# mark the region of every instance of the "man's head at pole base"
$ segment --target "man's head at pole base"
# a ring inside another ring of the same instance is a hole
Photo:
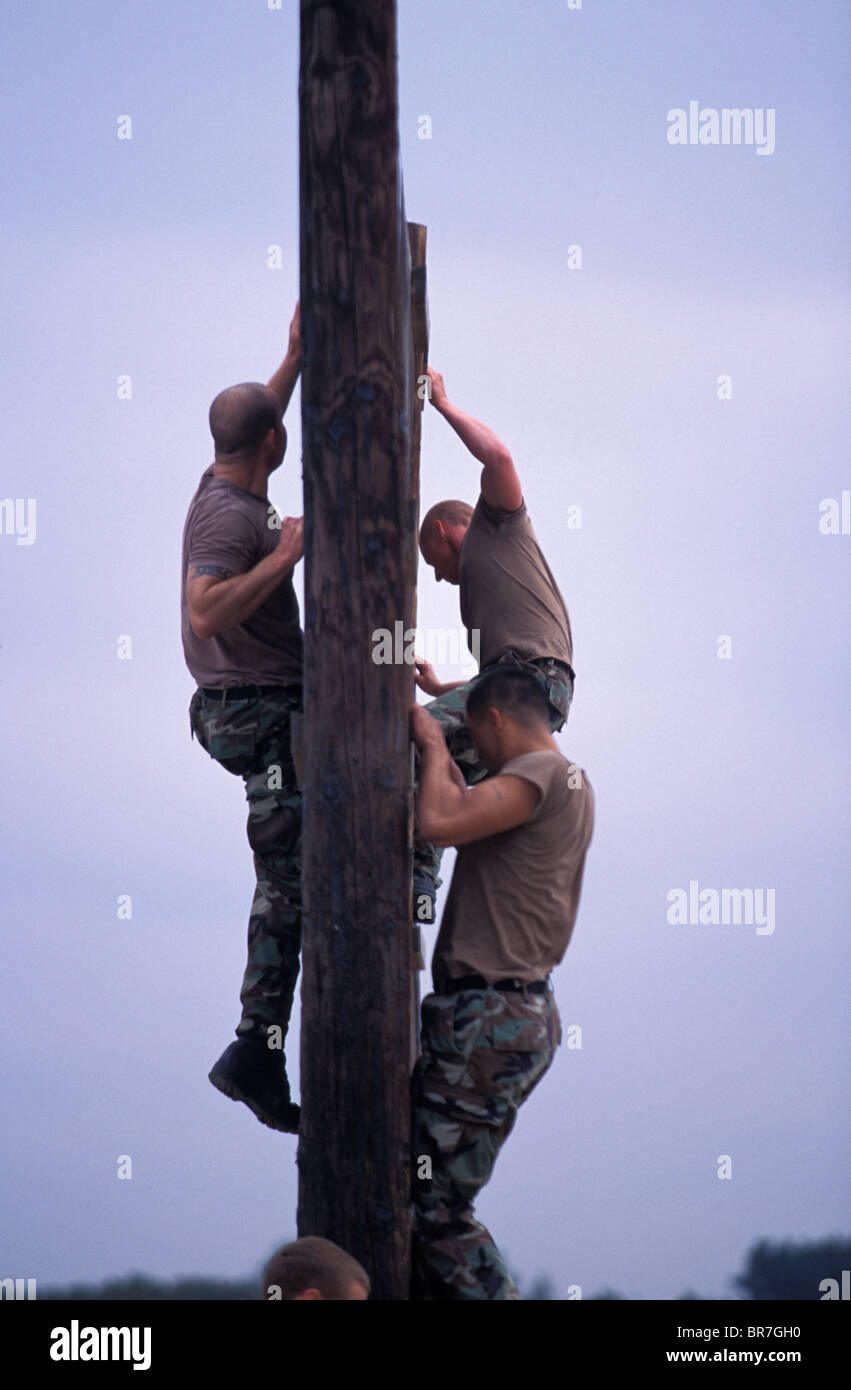
[[[263,1272],[261,1299],[265,1301],[291,1301],[314,1300],[337,1301],[365,1301],[370,1292],[370,1278],[359,1262],[333,1242],[318,1236],[307,1236],[283,1246],[268,1262]]]
[[[437,582],[444,580],[454,585],[459,585],[459,560],[461,547],[473,514],[473,507],[460,500],[444,500],[433,505],[423,519],[420,527],[419,546],[424,559],[434,570]]]

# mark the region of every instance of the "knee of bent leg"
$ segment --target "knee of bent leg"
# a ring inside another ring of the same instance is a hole
[[[293,850],[298,846],[301,822],[300,805],[294,800],[279,801],[276,797],[265,797],[250,803],[247,825],[247,836],[252,851],[262,857]]]

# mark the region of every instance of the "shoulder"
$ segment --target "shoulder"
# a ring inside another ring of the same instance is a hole
[[[593,792],[585,771],[560,753],[547,750],[541,750],[517,756],[502,766],[499,775],[511,775],[523,778],[538,788],[541,794],[535,818],[568,810],[574,815],[587,813],[593,806]]]
[[[529,518],[524,500],[518,509],[512,511],[493,507],[485,501],[484,497],[480,494],[471,519],[471,526],[492,532],[524,521]]]
[[[197,510],[199,505],[206,497],[211,483],[214,479],[214,465],[210,464],[201,475],[196,488],[189,505],[189,509],[190,514]]]
[[[193,521],[210,523],[227,532],[248,530],[259,531],[267,524],[267,518],[273,515],[274,509],[268,501],[251,495],[223,479],[215,477],[211,467],[203,476],[191,508]]]

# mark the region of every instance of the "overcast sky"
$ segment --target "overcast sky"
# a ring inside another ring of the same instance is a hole
[[[847,6],[839,0],[601,0],[500,3],[399,0],[400,130],[408,217],[427,224],[432,358],[454,400],[493,427],[512,449],[533,524],[570,608],[577,696],[560,746],[594,783],[598,816],[574,938],[554,980],[563,1023],[582,1048],[564,1047],[522,1113],[478,1209],[522,1281],[549,1272],[560,1297],[610,1286],[633,1298],[723,1297],[755,1238],[816,1238],[848,1230],[848,533],[828,533],[851,482],[847,451]],[[232,381],[268,378],[280,360],[298,287],[297,7],[258,0],[156,0],[144,6],[49,1],[4,10],[7,187],[3,444],[2,507],[3,877],[2,1275],[56,1284],[129,1273],[244,1275],[295,1228],[295,1138],[270,1132],[210,1087],[206,1074],[236,1027],[252,876],[241,787],[190,741],[178,612],[180,536],[187,504],[210,457],[208,402]],[[433,410],[423,422],[422,509],[447,494],[475,500],[480,469]],[[669,921],[671,894],[752,888],[772,926]],[[669,114],[689,107],[708,141],[725,107],[756,113],[752,143],[671,144]],[[302,512],[298,395],[287,418],[291,449],[270,494],[285,515]],[[457,593],[420,568],[419,617],[423,628],[457,628]],[[117,1179],[117,1157],[132,1156],[132,1181]],[[268,246],[282,246],[281,269],[267,268]],[[132,919],[118,919],[119,895],[131,895]]]

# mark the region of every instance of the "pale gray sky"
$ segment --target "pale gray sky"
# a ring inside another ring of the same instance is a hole
[[[521,1279],[548,1271],[560,1295],[611,1286],[632,1297],[722,1296],[756,1237],[816,1237],[847,1230],[847,725],[849,536],[819,533],[819,503],[851,487],[847,458],[847,7],[827,0],[720,0],[711,6],[656,0],[417,5],[400,0],[400,121],[408,216],[429,226],[431,357],[454,400],[493,426],[513,450],[533,523],[571,609],[577,697],[561,747],[587,770],[597,793],[597,824],[575,936],[555,981],[564,1024],[582,1027],[582,1050],[564,1048],[523,1112],[478,1208]],[[0,652],[5,711],[3,843],[3,1274],[56,1284],[129,1272],[243,1274],[295,1228],[295,1139],[267,1131],[205,1079],[236,1024],[252,881],[241,788],[189,741],[178,611],[180,533],[188,501],[211,454],[206,418],[210,398],[231,381],[268,377],[280,360],[298,287],[297,8],[191,0],[129,8],[93,1],[20,7],[4,15],[6,157],[12,194],[4,228],[6,335],[2,498],[36,499],[35,542],[0,534],[6,602]],[[669,144],[668,110],[699,105],[776,111],[776,148]],[[775,927],[669,924],[668,893],[698,886],[775,890]],[[477,492],[479,468],[434,411],[423,424],[422,502]],[[300,513],[298,396],[289,419],[290,454],[271,491],[282,512]],[[457,594],[420,569],[422,625],[457,626]],[[117,1155],[132,1155],[133,1181],[116,1180]],[[133,920],[117,920],[118,895],[132,895]],[[283,246],[282,270],[267,269],[268,245]],[[116,399],[120,374],[133,378],[132,401]],[[123,114],[133,116],[133,141],[115,137]],[[117,659],[119,636],[132,637],[132,660]],[[581,507],[581,529],[567,529],[568,506]],[[715,1176],[720,1155],[731,1156],[732,1178]]]

